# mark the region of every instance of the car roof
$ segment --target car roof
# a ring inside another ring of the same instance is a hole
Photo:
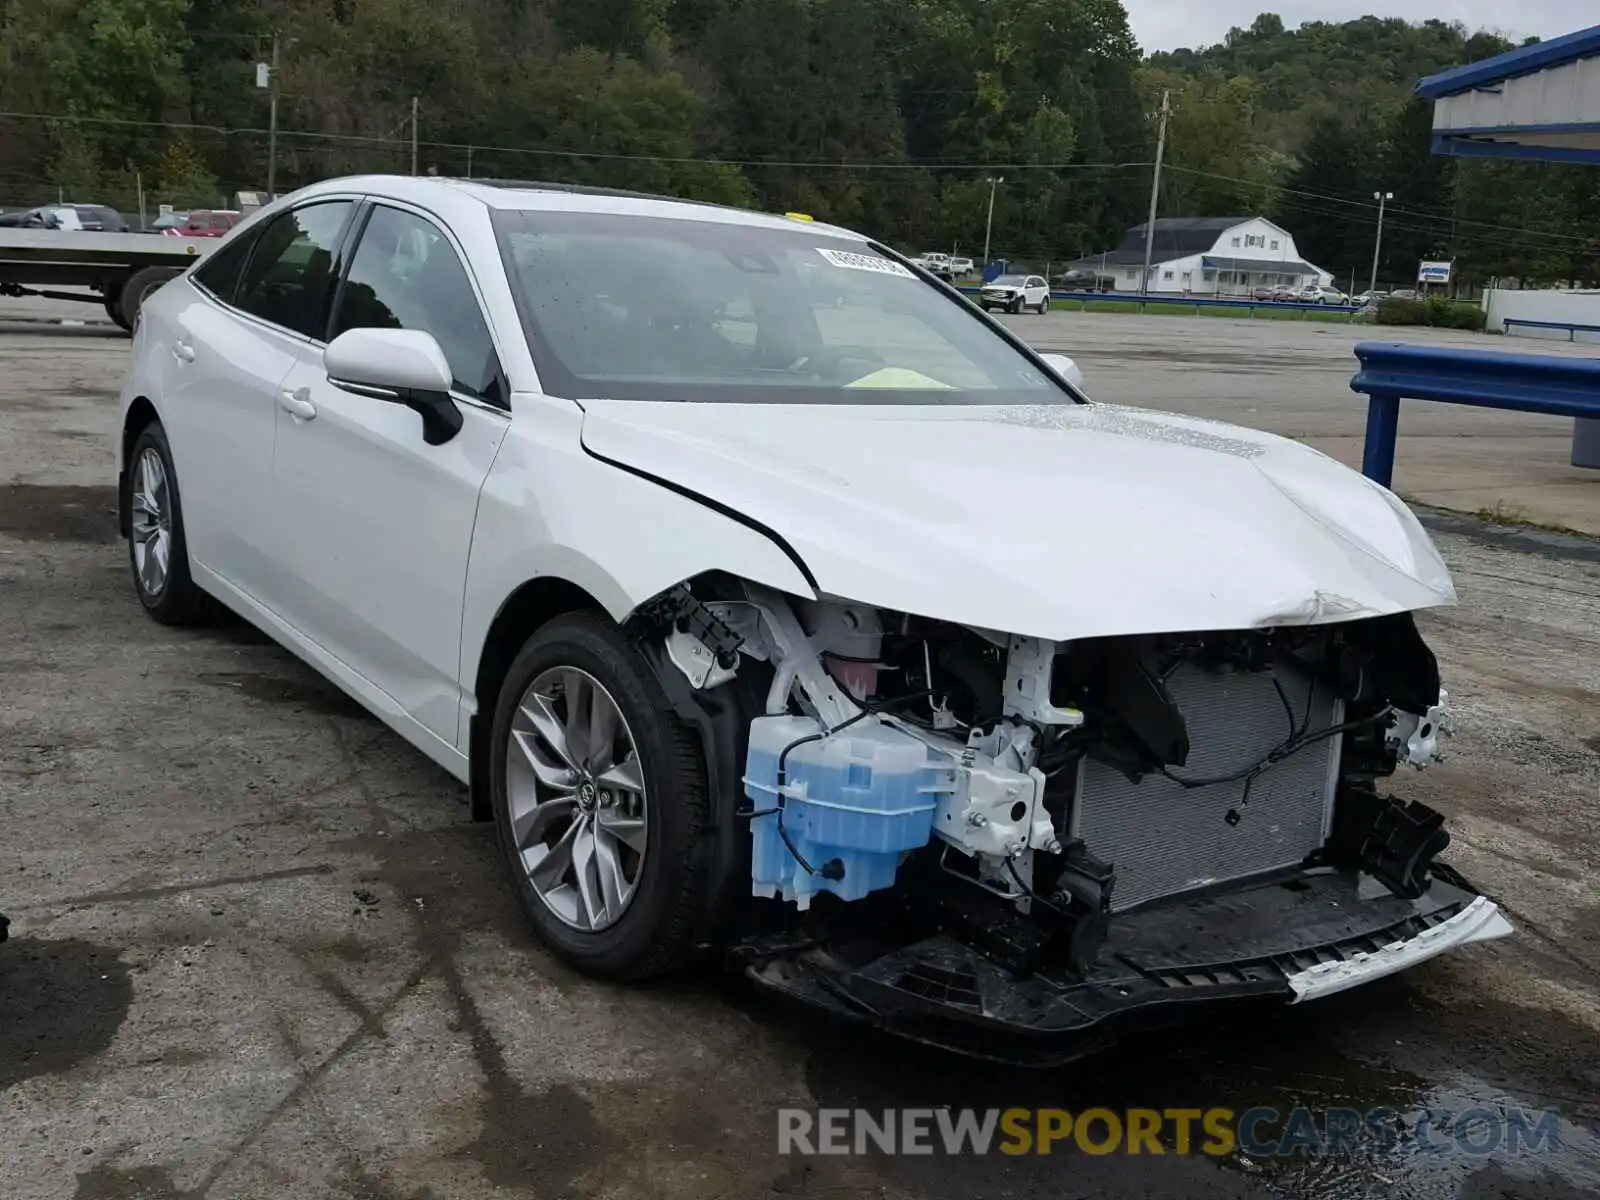
[[[337,178],[316,183],[295,194],[308,197],[325,192],[362,192],[425,205],[446,195],[474,200],[495,211],[600,212],[624,216],[642,216],[713,222],[793,231],[800,222],[798,218],[704,202],[623,190],[539,181],[492,180],[426,176],[369,175]],[[871,240],[861,233],[820,222],[805,221],[811,228],[828,236],[862,242]]]

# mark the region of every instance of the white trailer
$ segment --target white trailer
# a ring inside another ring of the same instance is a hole
[[[221,240],[134,233],[101,233],[0,227],[0,296],[35,296],[102,304],[108,316],[123,329],[131,330],[146,295],[205,255]],[[55,290],[64,287],[89,289],[93,294]]]

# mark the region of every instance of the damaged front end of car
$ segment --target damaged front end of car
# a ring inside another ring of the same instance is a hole
[[[720,813],[706,869],[722,885],[707,915],[706,944],[726,952],[762,987],[911,1038],[982,1056],[1046,1066],[1090,1052],[1129,1028],[1185,1019],[1218,1004],[1314,999],[1398,971],[1447,949],[1511,932],[1496,905],[1435,857],[1450,841],[1439,812],[1381,794],[1380,780],[1436,761],[1451,718],[1436,662],[1408,613],[1222,631],[1103,637],[1063,643],[964,626],[840,600],[807,600],[714,575],[673,589],[638,610],[630,623],[682,716],[699,728]]]

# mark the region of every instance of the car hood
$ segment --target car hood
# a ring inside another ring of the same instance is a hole
[[[712,404],[586,400],[582,439],[590,454],[696,494],[765,527],[793,548],[824,594],[983,628],[1062,641],[1093,636],[1323,623],[1454,603],[1455,593],[1442,559],[1415,517],[1392,493],[1318,451],[1277,436],[1204,420],[1101,404],[1036,406]]]

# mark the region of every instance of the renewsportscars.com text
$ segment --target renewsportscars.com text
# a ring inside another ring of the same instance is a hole
[[[1242,1110],[1229,1108],[1027,1109],[783,1109],[778,1112],[778,1153],[810,1156],[878,1153],[896,1155],[1024,1155],[1071,1151],[1092,1154],[1198,1154],[1219,1157],[1241,1152],[1260,1158],[1294,1155],[1339,1155],[1392,1148],[1403,1138],[1415,1151],[1470,1155],[1545,1153],[1559,1151],[1560,1116],[1555,1112],[1493,1109],[1431,1110],[1403,1116],[1392,1109],[1296,1108],[1285,1110],[1265,1106]]]

